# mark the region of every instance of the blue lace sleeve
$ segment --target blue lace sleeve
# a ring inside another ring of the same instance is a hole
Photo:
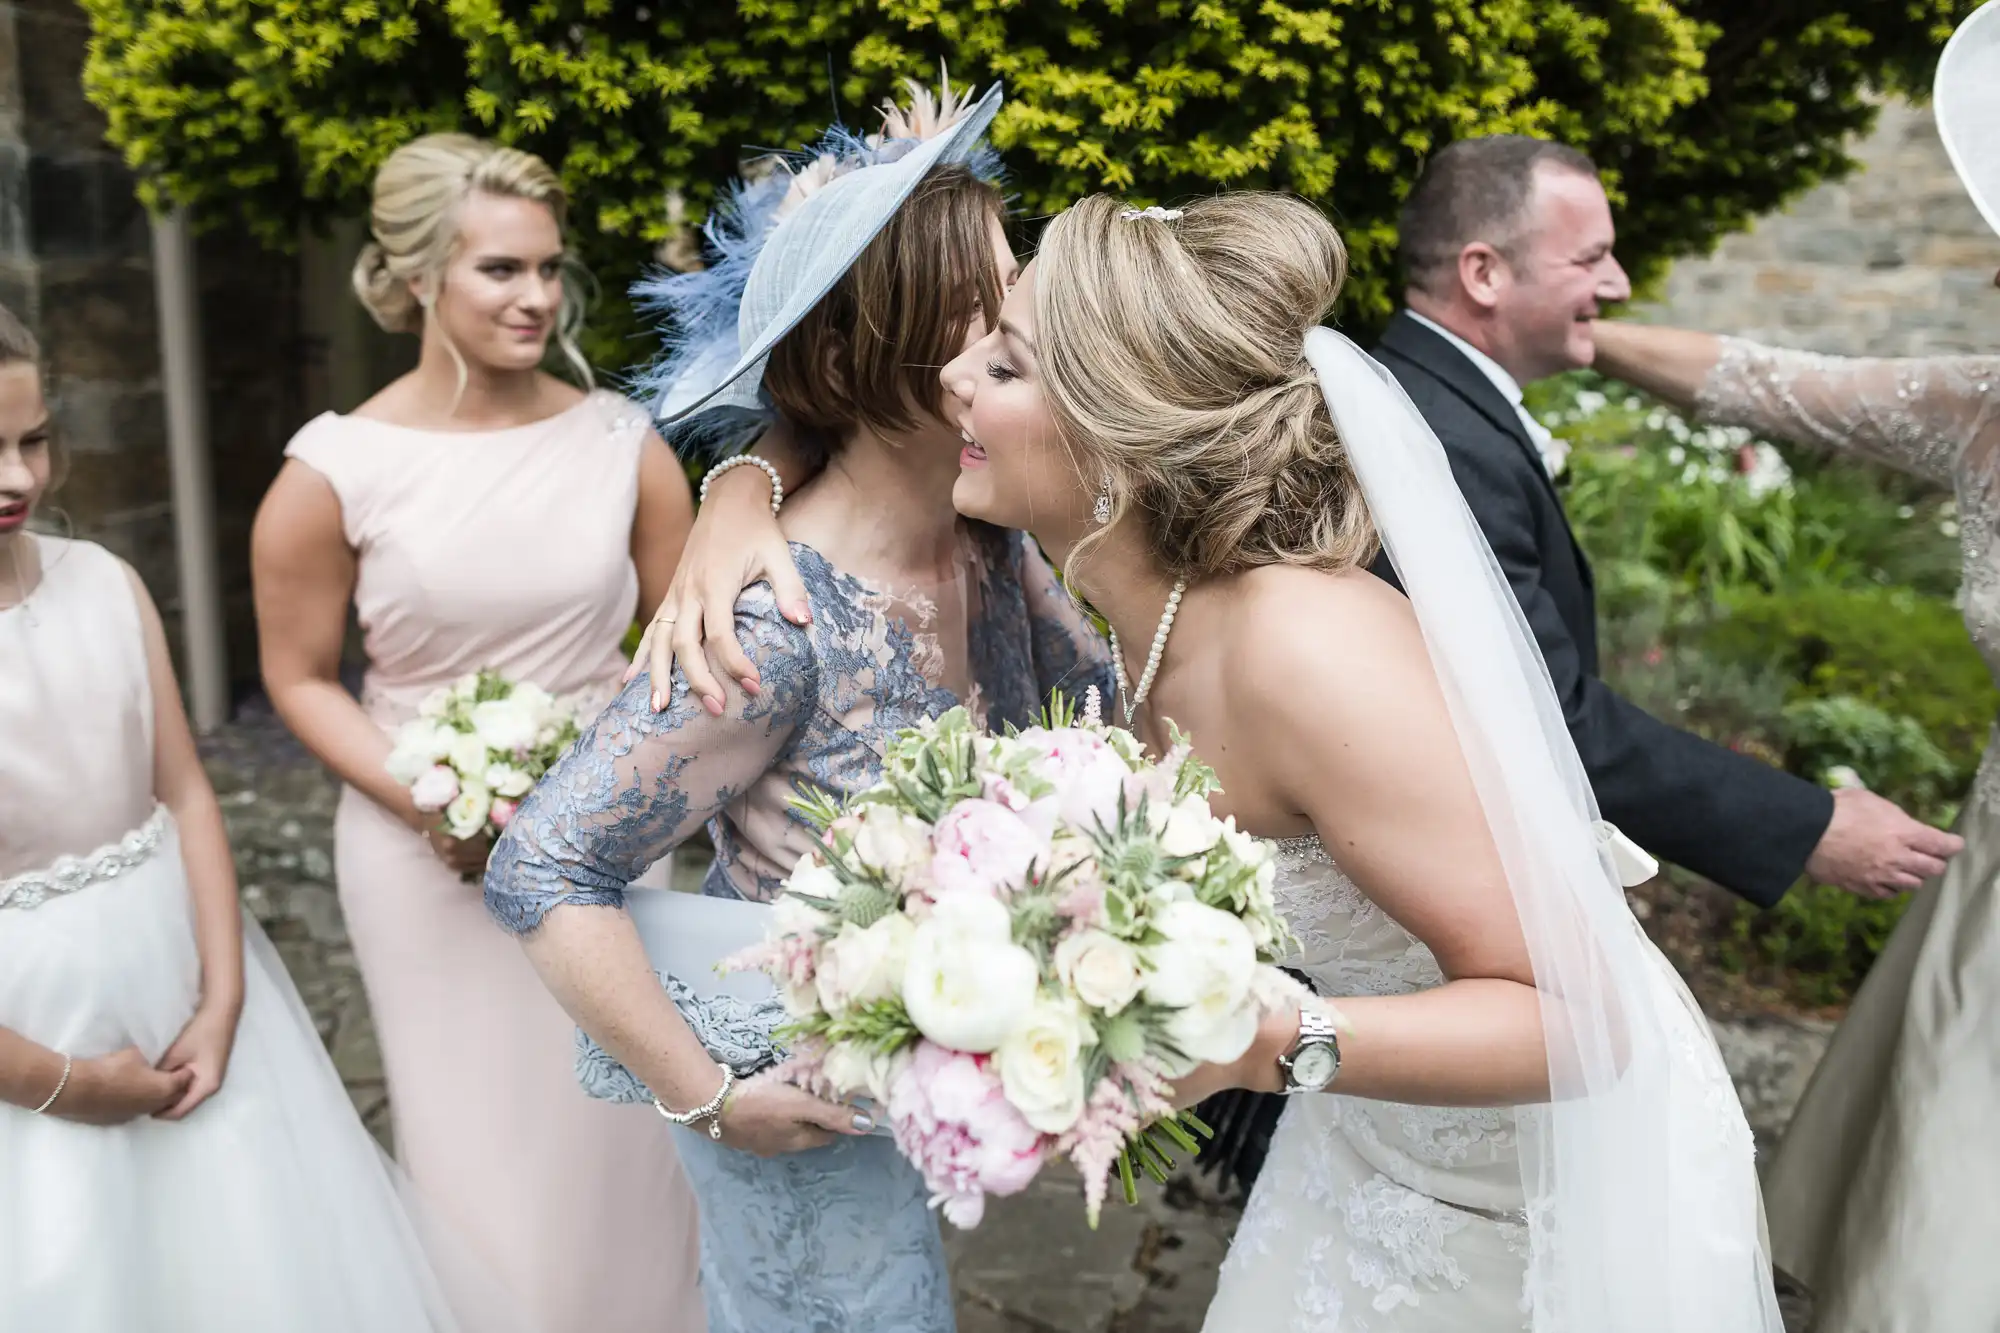
[[[1058,690],[1079,706],[1089,685],[1097,686],[1109,709],[1113,688],[1108,645],[1097,627],[1062,582],[1031,537],[1021,533],[1020,578],[1030,622],[1033,662],[1038,690],[1043,699]]]
[[[810,711],[818,688],[816,660],[806,631],[783,620],[766,585],[746,591],[737,608],[737,637],[759,672],[763,692],[753,698],[733,692],[732,705],[719,719],[706,713],[677,670],[668,709],[656,714],[650,708],[650,680],[643,674],[607,708],[521,804],[488,863],[484,898],[493,920],[516,934],[533,931],[552,908],[564,903],[621,906],[626,887],[775,764]]]

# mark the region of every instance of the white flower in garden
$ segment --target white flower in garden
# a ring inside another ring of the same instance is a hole
[[[930,1040],[949,1049],[971,1053],[991,1052],[1018,1027],[1034,1003],[1039,972],[1034,956],[1012,942],[1012,917],[998,900],[980,892],[958,891],[941,894],[911,940],[903,987],[904,1004],[914,1025]]]
[[[831,901],[837,899],[841,891],[841,882],[833,870],[820,861],[816,854],[809,852],[801,855],[785,885],[789,892],[803,897]]]
[[[451,740],[446,759],[465,781],[476,782],[494,760],[486,745],[477,734],[469,733],[455,733]]]
[[[450,689],[442,687],[431,691],[419,705],[419,717],[434,721],[442,718],[450,708],[452,701],[452,695]]]
[[[1583,420],[1595,415],[1606,407],[1608,403],[1607,396],[1598,391],[1586,389],[1577,392],[1573,401],[1573,405],[1577,420]]]
[[[422,772],[410,783],[412,800],[418,810],[428,813],[443,811],[459,794],[461,785],[455,771],[447,765],[436,765]]]
[[[497,796],[512,799],[520,798],[533,788],[534,780],[525,771],[508,764],[490,764],[483,776],[483,783]]]
[[[1782,455],[1770,444],[1760,442],[1753,447],[1750,463],[1743,473],[1744,484],[1752,498],[1759,498],[1790,486],[1792,474]]]
[[[1825,785],[1833,789],[1856,788],[1866,788],[1866,783],[1853,767],[1845,765],[1833,765],[1826,770],[1824,776]]]
[[[532,746],[543,720],[540,713],[516,694],[507,698],[483,702],[473,706],[471,719],[475,732],[490,749],[502,755],[511,755],[527,750]]]
[[[1086,1004],[1110,1016],[1120,1012],[1138,995],[1143,979],[1138,953],[1132,946],[1102,931],[1082,930],[1063,939],[1053,952],[1053,965],[1060,980]]]
[[[1066,1000],[1043,997],[1036,1000],[1023,1021],[999,1045],[994,1058],[1010,1103],[1035,1130],[1058,1135],[1072,1128],[1083,1111],[1085,1099],[1082,1052],[1095,1038],[1081,1014]]]
[[[484,832],[491,806],[491,795],[484,787],[467,784],[445,808],[445,818],[448,830],[454,836],[461,839],[472,839]]]
[[[821,1062],[821,1072],[843,1097],[863,1092],[882,1107],[886,1107],[894,1080],[910,1062],[911,1054],[907,1050],[890,1053],[875,1052],[857,1042],[840,1042],[830,1046]]]
[[[1222,835],[1222,823],[1210,812],[1206,799],[1191,795],[1172,807],[1159,834],[1160,847],[1170,856],[1183,857],[1198,856],[1210,850]]]
[[[822,1006],[831,1014],[843,1013],[850,1007],[896,996],[907,966],[911,941],[917,928],[910,918],[895,911],[865,929],[850,922],[843,923],[834,938],[825,943],[819,957],[815,980]]]
[[[1164,939],[1144,952],[1144,994],[1150,1003],[1174,1009],[1201,1007],[1218,1014],[1237,1006],[1246,995],[1257,964],[1254,944],[1245,924],[1231,913],[1190,900],[1171,902],[1153,916],[1155,929]]]

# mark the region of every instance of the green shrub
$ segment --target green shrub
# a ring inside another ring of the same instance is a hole
[[[668,198],[680,191],[697,218],[746,145],[795,146],[838,109],[858,123],[900,76],[934,77],[941,59],[963,81],[1006,80],[1011,100],[995,130],[1026,214],[1041,215],[1090,190],[1113,189],[1147,202],[1238,186],[1289,189],[1324,205],[1343,226],[1356,261],[1347,315],[1366,327],[1390,309],[1394,212],[1427,153],[1455,136],[1512,129],[1559,137],[1594,152],[1620,202],[1621,254],[1642,277],[1851,164],[1844,144],[1873,120],[1872,90],[1925,86],[1941,37],[1977,0],[1852,0],[1833,13],[1811,0],[1439,0],[1400,6],[1369,0],[813,0],[178,0],[82,0],[95,29],[85,88],[154,195],[188,204],[200,218],[244,218],[270,241],[289,244],[303,224],[361,212],[371,172],[392,148],[423,131],[457,126],[523,146],[555,161],[578,203],[577,249],[617,293],[677,226]],[[622,300],[605,313],[630,326]]]

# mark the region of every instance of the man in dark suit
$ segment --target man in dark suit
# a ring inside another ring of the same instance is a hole
[[[1555,484],[1560,445],[1520,407],[1522,383],[1591,364],[1599,305],[1628,299],[1630,285],[1614,256],[1611,210],[1591,161],[1571,148],[1518,135],[1456,141],[1433,158],[1406,203],[1400,225],[1407,300],[1375,349],[1442,441],[1458,483],[1514,590],[1549,666],[1567,721],[1605,818],[1651,853],[1703,875],[1759,906],[1773,905],[1802,873],[1866,896],[1891,896],[1939,873],[1961,843],[1862,788],[1829,791],[1664,723],[1611,691],[1600,678],[1592,574],[1566,520]]]

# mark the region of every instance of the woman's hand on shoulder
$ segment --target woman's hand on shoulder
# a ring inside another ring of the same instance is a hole
[[[765,1158],[821,1147],[838,1137],[863,1135],[873,1128],[872,1120],[852,1106],[823,1099],[779,1077],[776,1070],[767,1070],[744,1081],[731,1095],[720,1114],[723,1145]]]
[[[738,642],[735,631],[735,605],[742,590],[768,580],[784,616],[799,626],[811,623],[811,613],[806,591],[783,533],[770,509],[769,480],[758,468],[740,467],[716,481],[696,516],[668,591],[648,626],[626,678],[629,683],[642,669],[651,672],[654,711],[665,708],[675,664],[684,672],[690,688],[712,715],[721,716],[727,698],[718,675],[732,677],[751,696],[760,692],[760,674]]]

